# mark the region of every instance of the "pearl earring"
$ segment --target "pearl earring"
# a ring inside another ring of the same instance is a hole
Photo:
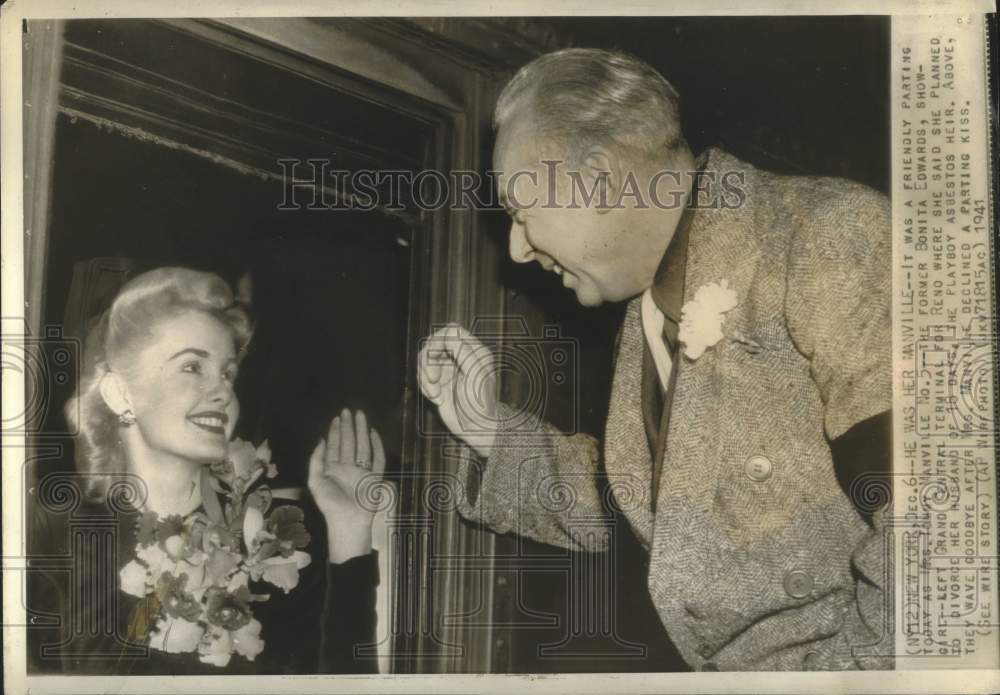
[[[135,424],[136,418],[132,410],[128,409],[119,414],[118,418],[121,425],[126,427]]]

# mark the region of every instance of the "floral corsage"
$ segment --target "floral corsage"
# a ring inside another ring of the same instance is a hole
[[[161,517],[152,512],[143,512],[138,520],[136,555],[120,572],[121,590],[143,599],[134,613],[129,636],[136,640],[148,635],[150,648],[172,653],[198,653],[200,661],[224,668],[234,653],[252,661],[264,648],[260,622],[253,618],[251,603],[269,599],[269,595],[250,592],[249,580],[265,581],[288,592],[299,583],[299,571],[312,561],[308,553],[301,551],[310,541],[300,508],[285,505],[271,509],[271,492],[265,484],[250,492],[250,487],[263,475],[272,479],[277,473],[267,442],[256,448],[239,438],[230,443],[228,458],[210,467],[202,478],[203,509],[184,517],[173,515]]]
[[[729,281],[724,279],[719,282],[706,284],[696,290],[694,298],[683,305],[678,338],[683,345],[685,356],[692,360],[697,360],[709,348],[714,346],[726,336],[725,329],[726,314],[738,305],[737,291],[729,287]],[[755,353],[761,351],[761,346],[738,330],[734,330],[729,338],[745,346],[750,352]]]

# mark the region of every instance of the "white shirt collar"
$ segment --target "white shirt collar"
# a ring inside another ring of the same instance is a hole
[[[655,364],[661,387],[666,392],[672,366],[672,362],[669,351],[666,346],[663,339],[664,316],[653,300],[651,289],[647,289],[642,295],[641,304],[641,317],[644,334]]]

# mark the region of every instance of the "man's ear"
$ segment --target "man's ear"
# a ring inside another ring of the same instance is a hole
[[[111,411],[118,415],[132,408],[128,397],[127,388],[123,380],[117,373],[111,372],[107,372],[102,378],[100,382],[99,387],[102,398]]]
[[[602,146],[595,146],[590,149],[583,158],[582,163],[583,174],[595,185],[596,194],[595,198],[598,214],[605,214],[616,205],[618,196],[621,190],[623,178],[619,158],[610,150]]]

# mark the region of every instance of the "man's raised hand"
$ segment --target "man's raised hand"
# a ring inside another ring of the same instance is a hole
[[[493,448],[497,425],[497,385],[496,360],[491,350],[467,330],[455,323],[436,330],[426,339],[418,354],[418,382],[425,397],[437,406],[441,419],[453,434],[475,450],[482,458],[488,458]]]

